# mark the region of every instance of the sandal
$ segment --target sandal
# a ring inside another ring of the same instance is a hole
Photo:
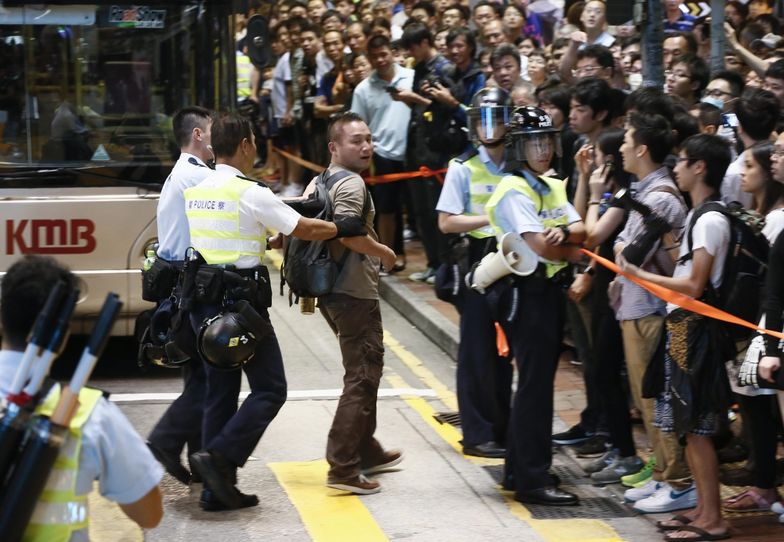
[[[684,515],[676,515],[668,520],[660,520],[656,522],[656,526],[659,530],[664,531],[672,531],[681,530],[683,526],[690,524],[693,520]],[[666,522],[675,521],[680,522],[680,525],[671,525]]]
[[[665,536],[664,540],[667,542],[692,542],[713,541],[729,539],[732,535],[728,531],[722,532],[724,533],[713,534],[701,528],[689,525],[687,525],[674,532],[683,531],[691,532],[698,535],[695,537],[673,537],[670,535]]]
[[[753,489],[749,489],[724,500],[722,504],[722,509],[727,512],[744,513],[769,511],[777,499],[768,500]]]

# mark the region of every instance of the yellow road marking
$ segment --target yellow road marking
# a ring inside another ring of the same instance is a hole
[[[608,524],[600,520],[586,519],[568,519],[542,520],[534,519],[530,511],[522,504],[514,500],[509,492],[502,492],[506,503],[513,515],[529,525],[547,542],[623,542],[615,530]],[[416,355],[410,352],[385,330],[384,343],[425,385],[436,391],[441,401],[449,408],[457,409],[455,394],[446,388],[430,370],[426,368]],[[404,401],[451,446],[459,453],[463,453],[459,441],[462,437],[461,433],[450,424],[439,424],[433,417],[435,410],[424,398],[403,396]],[[385,378],[394,387],[410,387],[403,378],[395,374],[386,374]],[[500,460],[494,460],[463,456],[475,464],[498,464]]]
[[[328,468],[326,461],[270,463],[268,465],[273,472],[295,506],[305,527],[313,540],[317,542],[387,542],[387,538],[359,497],[325,487],[326,476]]]

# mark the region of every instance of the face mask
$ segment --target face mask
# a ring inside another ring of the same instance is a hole
[[[639,73],[631,73],[628,77],[629,86],[632,91],[640,87],[643,81],[643,75]]]
[[[721,111],[724,107],[724,101],[723,99],[710,96],[706,96],[701,99],[701,103],[706,103],[712,105],[716,107]]]

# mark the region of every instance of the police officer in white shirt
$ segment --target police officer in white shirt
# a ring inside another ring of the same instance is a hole
[[[181,153],[162,189],[157,211],[158,247],[158,257],[180,266],[190,245],[190,238],[183,194],[186,189],[195,186],[214,171],[205,164],[213,158],[210,142],[212,119],[211,112],[201,107],[186,107],[176,112],[173,119],[173,132]],[[201,428],[204,398],[206,390],[206,378],[195,348],[195,339],[190,328],[187,324],[182,327],[183,334],[179,336],[178,345],[194,362],[187,362],[183,368],[184,389],[181,395],[169,407],[150,434],[148,444],[153,453],[171,475],[186,485],[191,481],[191,473],[179,460],[186,442],[191,453],[201,449]]]

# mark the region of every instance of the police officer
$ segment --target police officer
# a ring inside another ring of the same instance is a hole
[[[511,353],[517,365],[519,379],[512,406],[503,485],[515,491],[515,499],[521,502],[549,505],[577,505],[577,497],[556,487],[557,481],[548,471],[552,461],[551,436],[553,409],[553,387],[564,321],[564,288],[569,284],[567,260],[579,259],[577,244],[585,238],[585,230],[578,214],[568,201],[564,181],[541,175],[548,170],[555,151],[558,133],[549,115],[539,108],[527,106],[515,109],[507,132],[507,164],[511,163],[511,174],[503,178],[485,206],[491,225],[499,238],[505,233],[519,234],[539,258],[540,264],[530,276],[500,279],[487,292],[510,342]]]
[[[308,240],[319,240],[365,234],[361,219],[337,216],[334,223],[303,217],[276,197],[269,189],[243,176],[243,172],[252,170],[256,155],[256,144],[249,121],[236,114],[225,114],[215,120],[212,127],[212,144],[217,163],[215,172],[198,185],[185,191],[185,207],[190,229],[191,244],[207,263],[198,268],[196,287],[197,294],[191,315],[191,323],[199,336],[197,340],[208,380],[203,427],[203,451],[190,455],[191,463],[204,479],[205,487],[200,504],[204,510],[234,509],[258,504],[257,496],[242,494],[236,487],[236,468],[244,465],[266,429],[286,399],[286,382],[281,353],[268,313],[271,297],[268,272],[262,264],[267,228]],[[241,379],[240,366],[245,373],[250,387],[250,395],[237,410]],[[231,284],[236,277],[243,278],[250,294],[238,294]],[[184,273],[188,281],[194,262],[188,261]],[[243,303],[246,310],[236,309]]]
[[[213,158],[210,143],[212,117],[210,111],[200,107],[186,107],[176,112],[173,118],[173,132],[181,153],[162,189],[157,209],[158,257],[180,267],[190,244],[190,238],[184,204],[184,191],[188,188],[195,186],[213,172],[206,164]],[[195,363],[187,362],[182,369],[184,383],[183,392],[170,406],[150,433],[148,445],[156,457],[173,477],[185,484],[191,482],[191,472],[182,465],[180,456],[186,442],[190,453],[201,449],[201,426],[206,383],[204,372],[195,348],[195,339],[189,325],[184,325],[177,341],[178,345]]]
[[[115,404],[104,398],[99,390],[83,388],[79,394],[79,406],[71,422],[68,440],[78,439],[78,446],[65,445],[61,450],[56,467],[57,476],[51,474],[46,489],[39,498],[33,517],[22,539],[31,542],[49,542],[53,540],[88,540],[89,517],[87,499],[95,481],[100,480],[100,492],[104,497],[116,502],[127,516],[142,528],[150,529],[158,525],[164,513],[159,485],[163,471],[127,418]],[[59,281],[75,285],[76,277],[52,258],[29,254],[17,260],[4,275],[0,295],[0,309],[3,334],[0,356],[0,394],[5,397],[11,385],[26,346],[26,340],[53,284]],[[52,415],[51,402],[56,386],[37,412]],[[69,456],[76,450],[79,457]]]
[[[439,228],[444,234],[467,233],[468,244],[468,261],[464,266],[466,270],[481,259],[485,253],[495,249],[494,234],[484,207],[504,174],[504,139],[511,112],[512,101],[508,93],[501,88],[485,88],[475,94],[467,113],[470,137],[477,147],[450,161],[437,207]],[[457,368],[457,393],[463,437],[463,451],[466,455],[501,458],[505,456],[505,443],[510,409],[512,374],[511,363],[497,354],[495,328],[486,297],[468,288],[456,301],[460,314],[460,340]],[[466,290],[461,277],[458,286]],[[438,289],[441,276],[439,272],[436,286]]]

